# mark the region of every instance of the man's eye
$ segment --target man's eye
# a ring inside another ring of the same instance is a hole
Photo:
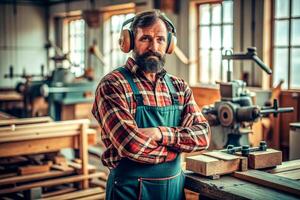
[[[142,39],[141,37],[141,41],[149,41],[151,40],[147,37],[143,37]]]
[[[165,42],[165,38],[158,38],[158,42]]]

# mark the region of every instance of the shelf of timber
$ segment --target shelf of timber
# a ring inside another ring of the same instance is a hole
[[[62,157],[55,157],[53,161],[38,165],[32,165],[20,167],[18,172],[14,173],[0,174],[0,197],[7,196],[7,200],[13,194],[19,193],[24,194],[24,198],[37,199],[105,199],[105,182],[108,176],[103,172],[97,172],[94,167],[88,164],[88,145],[96,144],[96,131],[87,127],[91,124],[89,120],[74,120],[58,122],[54,122],[47,116],[42,118],[14,119],[0,121],[0,159],[8,159],[12,158],[19,159],[23,157],[59,152],[62,149],[67,148],[78,149],[79,157],[75,162],[67,160]],[[63,188],[60,190],[43,193],[43,189],[54,186]],[[72,187],[65,187],[71,182]],[[100,185],[96,183],[103,181]],[[95,184],[91,180],[96,180]]]
[[[218,151],[204,152],[203,154],[189,157],[186,160],[186,177],[185,188],[192,191],[200,194],[200,198],[207,197],[210,199],[299,199],[300,195],[300,160],[287,161],[282,163],[281,152],[273,149],[268,149],[264,151],[251,152],[246,158],[240,155],[241,154],[233,155]]]

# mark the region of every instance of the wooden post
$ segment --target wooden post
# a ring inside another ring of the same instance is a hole
[[[82,160],[82,164],[81,173],[82,175],[87,176],[88,174],[88,141],[87,134],[88,124],[84,123],[81,125],[81,129],[80,136],[79,145],[80,159]],[[89,181],[88,179],[84,179],[81,186],[83,189],[87,189],[89,186]]]

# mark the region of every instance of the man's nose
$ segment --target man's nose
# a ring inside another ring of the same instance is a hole
[[[159,45],[157,41],[153,40],[150,44],[149,46],[149,50],[151,50],[153,52],[157,52]]]

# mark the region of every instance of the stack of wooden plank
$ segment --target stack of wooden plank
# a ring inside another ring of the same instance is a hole
[[[0,184],[0,196],[7,194],[23,191],[29,191],[35,188],[45,188],[64,184],[75,184],[75,186],[79,184],[79,188],[86,190],[90,187],[90,183],[92,179],[99,179],[106,180],[107,176],[104,172],[96,172],[95,167],[88,164],[88,145],[92,145],[96,143],[96,131],[88,128],[90,123],[89,120],[74,120],[58,122],[54,122],[49,118],[36,118],[22,119],[0,120],[0,159],[27,157],[29,155],[44,154],[58,152],[62,149],[67,148],[79,149],[79,158],[74,161],[67,160],[60,156],[56,156],[52,161],[44,163],[39,163],[35,165],[20,167],[18,174],[14,173],[6,174],[1,175]],[[104,192],[92,190],[96,195]],[[82,197],[86,197],[88,192],[84,191]],[[82,193],[76,190],[77,195]],[[75,191],[68,188],[69,192]],[[57,194],[62,194],[58,192]]]

